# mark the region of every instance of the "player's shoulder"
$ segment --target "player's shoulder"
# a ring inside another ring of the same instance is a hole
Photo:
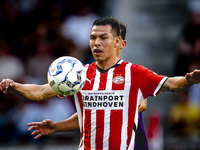
[[[131,65],[129,66],[133,69],[141,69],[146,68],[142,65],[138,64],[136,64],[129,62],[123,60],[122,63],[123,64],[128,65],[126,64]]]
[[[129,65],[131,69],[131,72],[137,73],[140,72],[142,73],[151,71],[151,70],[142,65],[138,64],[134,64],[130,62],[123,61],[122,64],[127,65]]]
[[[96,69],[96,63],[94,62],[90,64],[85,64],[84,66],[86,70],[90,69],[94,69],[92,70]]]

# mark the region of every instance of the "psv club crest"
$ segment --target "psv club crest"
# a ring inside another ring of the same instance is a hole
[[[113,78],[113,82],[116,84],[122,84],[124,81],[124,77],[122,76],[115,76],[117,77]]]

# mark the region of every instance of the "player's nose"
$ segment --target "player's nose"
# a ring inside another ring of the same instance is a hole
[[[97,47],[101,45],[100,39],[98,38],[96,38],[95,42],[95,46],[97,46]]]

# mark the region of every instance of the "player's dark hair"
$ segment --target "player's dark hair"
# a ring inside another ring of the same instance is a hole
[[[123,41],[124,39],[125,41],[127,29],[127,24],[126,24],[122,22],[119,23],[120,29],[120,35]]]
[[[93,22],[93,26],[96,25],[110,25],[112,29],[112,31],[111,31],[115,37],[120,36],[120,31],[119,22],[116,18],[112,17],[104,17],[100,18],[96,20]]]

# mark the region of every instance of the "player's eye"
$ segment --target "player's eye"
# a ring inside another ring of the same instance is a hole
[[[103,36],[105,37],[101,37],[102,40],[107,39],[107,37]]]
[[[94,36],[90,36],[90,39],[93,40],[96,38]]]

